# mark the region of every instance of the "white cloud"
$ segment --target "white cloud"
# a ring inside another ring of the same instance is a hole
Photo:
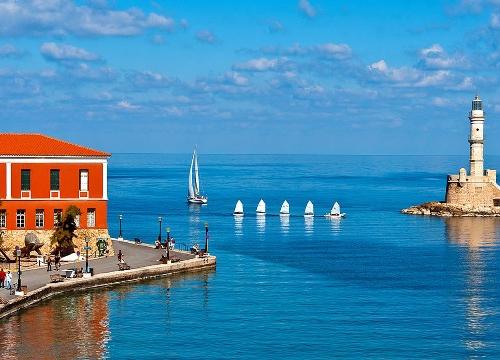
[[[129,102],[125,100],[124,100],[117,102],[116,106],[118,109],[127,110],[135,110],[139,108],[139,106],[138,105],[134,105]]]
[[[224,78],[225,76],[226,81],[234,85],[239,86],[246,86],[248,83],[248,78],[235,71],[229,71],[231,72],[226,72]]]
[[[202,30],[198,32],[197,31],[196,36],[197,40],[204,43],[212,44],[216,42],[216,38],[214,34],[211,32],[207,30]]]
[[[55,61],[96,61],[100,59],[98,55],[81,48],[66,44],[57,44],[53,42],[46,42],[48,43],[43,43],[40,49],[41,54],[48,60]]]
[[[1,46],[0,47],[0,58],[15,58],[22,57],[25,53],[26,52],[20,50],[13,45],[11,44],[5,44]]]
[[[111,36],[124,36],[137,35],[149,28],[165,30],[171,30],[174,25],[174,19],[155,13],[147,14],[137,8],[132,8],[121,10],[116,10],[105,7],[96,7],[80,4],[67,0],[28,0],[24,1],[10,0],[0,0],[0,34],[7,36],[59,35],[92,36],[96,35]]]
[[[276,58],[270,59],[263,57],[255,59],[252,59],[246,62],[239,64],[237,64],[233,67],[236,69],[250,71],[255,71],[260,72],[264,71],[275,70],[278,66],[280,64],[280,60]]]
[[[312,5],[309,0],[299,0],[299,4],[298,4],[300,11],[304,13],[307,17],[312,18],[314,18],[315,17],[317,13],[315,8]]]
[[[427,48],[421,49],[419,53],[420,61],[419,65],[424,68],[431,69],[441,69],[464,68],[471,66],[465,56],[457,54],[449,55],[444,50],[440,44],[434,44]]]
[[[340,60],[350,58],[352,54],[352,49],[348,45],[344,44],[326,43],[327,44],[318,45],[316,48],[320,54]]]

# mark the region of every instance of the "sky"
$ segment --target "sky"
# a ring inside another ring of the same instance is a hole
[[[142,152],[189,153],[196,146],[201,153],[420,154],[468,154],[468,114],[472,98],[478,93],[483,100],[486,113],[486,154],[500,154],[500,102],[500,0],[218,0],[122,1],[114,0],[0,0],[0,131],[43,133],[112,152]]]

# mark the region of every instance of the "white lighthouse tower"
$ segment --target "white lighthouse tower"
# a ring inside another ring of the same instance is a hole
[[[484,175],[484,119],[484,115],[482,102],[477,94],[472,102],[472,108],[469,114],[470,126],[470,134],[469,138],[470,148],[470,175],[472,178],[483,177]]]

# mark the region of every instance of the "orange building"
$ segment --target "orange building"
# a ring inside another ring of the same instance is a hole
[[[101,237],[109,237],[107,229],[107,162],[110,154],[60,140],[40,134],[18,134],[0,133],[0,228],[3,232],[8,248],[17,245],[24,246],[24,237],[29,232],[35,232],[39,239],[45,242],[44,250],[48,250],[50,236],[60,215],[69,205],[76,205],[82,213],[77,220],[78,237],[75,243],[78,248],[84,236],[92,238]]]

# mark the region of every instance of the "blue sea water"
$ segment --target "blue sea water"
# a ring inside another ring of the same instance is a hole
[[[152,243],[158,234],[158,215],[163,217],[163,236],[168,225],[178,244],[204,243],[204,223],[209,223],[210,251],[218,257],[217,270],[60,297],[0,322],[2,359],[158,359],[175,358],[234,359],[287,358],[291,359],[370,358],[500,358],[500,290],[497,283],[500,273],[499,249],[500,219],[484,218],[445,219],[402,215],[399,210],[413,204],[443,199],[447,173],[454,173],[467,164],[466,156],[404,156],[200,155],[202,189],[209,195],[209,205],[188,207],[185,201],[190,155],[118,154],[111,158],[109,169],[109,223],[111,234],[118,235],[118,214],[124,215],[123,229],[126,238],[138,237]],[[302,215],[307,200],[313,200],[317,216],[327,212],[336,199],[348,216],[341,220],[330,220],[320,216],[307,220]],[[268,215],[263,221],[253,214],[260,197],[266,201]],[[292,215],[288,221],[276,216],[284,199],[289,201]],[[246,216],[236,220],[231,214],[238,198],[244,201]],[[486,160],[490,168],[500,168],[500,157],[491,157]]]

